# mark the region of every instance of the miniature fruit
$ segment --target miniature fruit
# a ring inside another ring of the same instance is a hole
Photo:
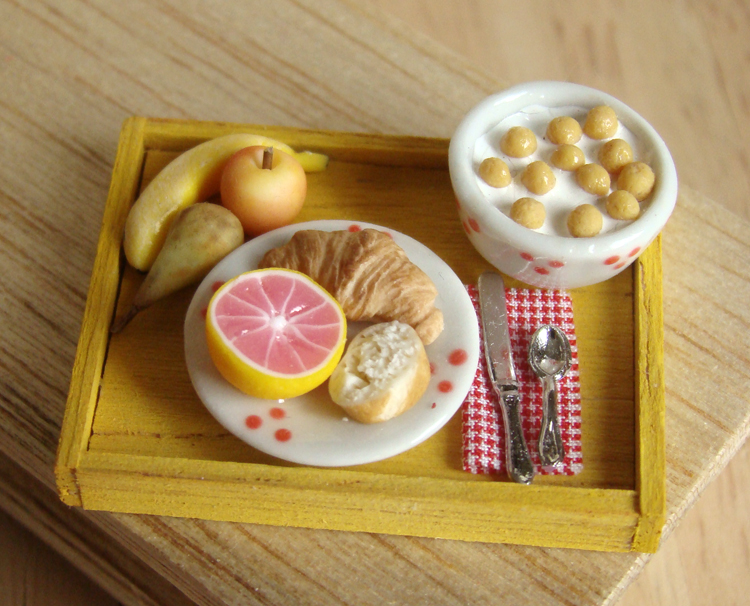
[[[119,332],[138,313],[155,302],[181,289],[202,279],[214,266],[220,260],[243,243],[244,235],[240,222],[231,212],[219,205],[208,203],[198,203],[181,211],[173,222],[167,235],[163,246],[150,270],[135,296],[131,307],[127,313],[116,321],[111,332]]]
[[[307,181],[303,167],[293,156],[271,147],[251,146],[236,152],[228,161],[223,171],[220,184],[221,203],[236,215],[242,224],[246,234],[253,236],[290,224],[299,213],[304,203],[307,190]]]
[[[330,294],[308,277],[296,271],[281,269],[265,269],[246,272],[224,284],[212,297],[206,315],[206,331],[209,353],[218,370],[227,381],[245,393],[258,398],[277,399],[296,397],[319,386],[331,375],[343,353],[346,340],[346,320],[340,306]]]
[[[243,133],[226,135],[209,140],[183,153],[167,165],[144,190],[131,209],[127,218],[123,242],[126,258],[133,267],[142,271],[149,270],[161,248],[171,223],[179,211],[192,204],[203,201],[218,193],[221,175],[226,162],[235,152],[246,147],[256,145],[270,146],[294,156],[306,170],[311,172],[323,170],[327,164],[327,156],[308,152],[297,153],[284,143],[260,135]]]

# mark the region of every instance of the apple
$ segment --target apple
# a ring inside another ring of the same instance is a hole
[[[299,213],[304,203],[307,190],[306,174],[301,164],[291,155],[272,147],[252,146],[241,149],[231,156],[221,173],[220,192],[222,205],[235,214],[240,221],[246,234],[253,236],[290,224]]]

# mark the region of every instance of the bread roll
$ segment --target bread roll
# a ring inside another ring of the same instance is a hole
[[[410,325],[397,321],[371,325],[358,334],[350,343],[346,352],[329,379],[329,392],[334,402],[345,410],[350,417],[363,423],[383,422],[403,413],[414,405],[424,393],[430,380],[430,366],[422,341]]]

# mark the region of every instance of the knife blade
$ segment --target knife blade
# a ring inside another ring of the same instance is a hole
[[[506,466],[509,477],[518,483],[530,484],[534,476],[534,469],[522,430],[520,415],[520,396],[513,362],[507,314],[505,288],[502,276],[495,272],[489,271],[480,275],[478,282],[479,299],[484,337],[484,348],[489,377],[494,391],[497,394],[504,423],[506,442]]]

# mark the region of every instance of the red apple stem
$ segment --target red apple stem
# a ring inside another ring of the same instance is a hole
[[[263,156],[262,169],[271,169],[273,160],[273,147],[267,147],[264,151]]]

